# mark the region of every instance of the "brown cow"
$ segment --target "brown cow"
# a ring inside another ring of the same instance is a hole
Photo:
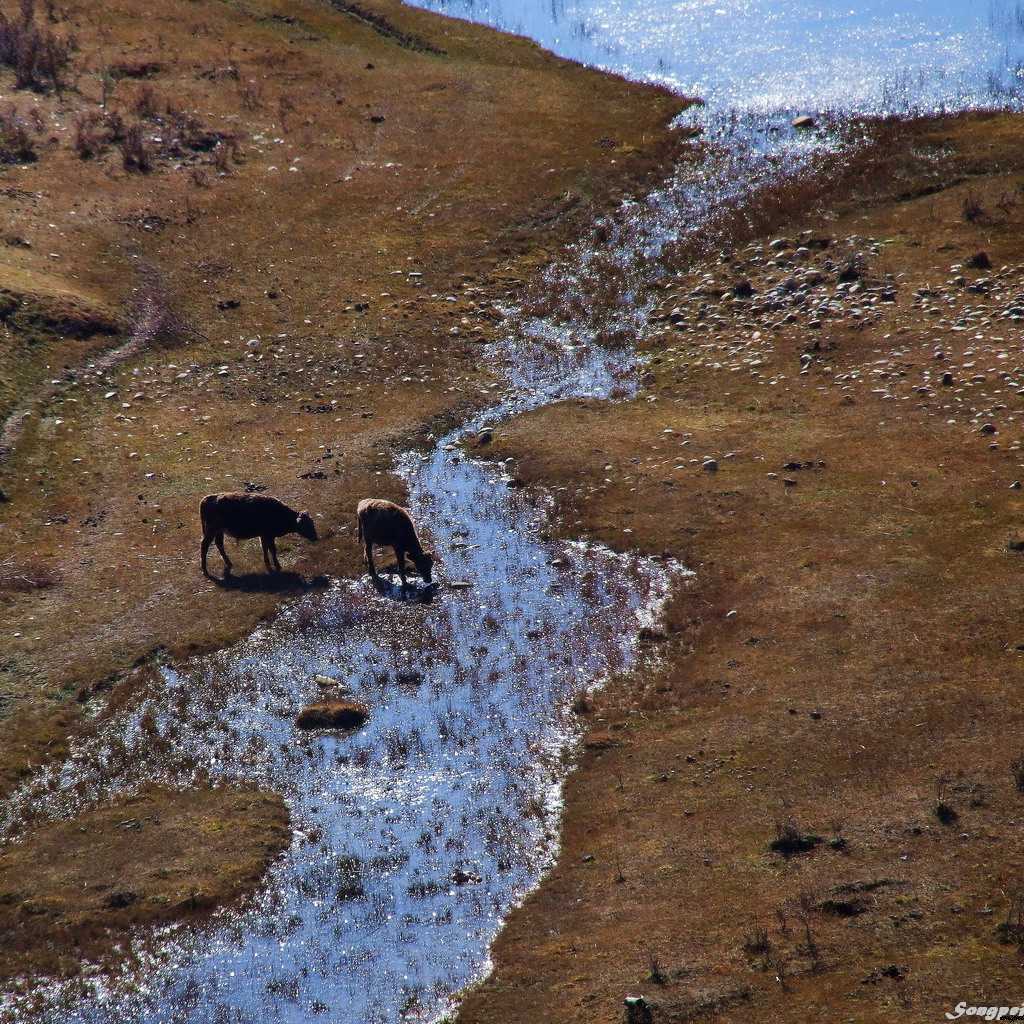
[[[296,512],[274,497],[252,493],[224,493],[207,495],[201,502],[200,511],[203,534],[201,549],[202,572],[208,576],[207,555],[210,544],[215,541],[225,564],[225,575],[231,575],[232,564],[225,552],[223,538],[225,533],[237,539],[261,538],[265,566],[268,572],[281,571],[274,539],[294,532],[313,542],[318,539],[313,519],[307,511]]]
[[[373,545],[393,546],[403,589],[408,588],[404,555],[409,554],[424,582],[430,585],[434,556],[423,549],[413,519],[407,510],[390,501],[383,499],[363,499],[357,506],[358,537],[364,542],[367,565],[374,579],[379,579],[373,558]]]

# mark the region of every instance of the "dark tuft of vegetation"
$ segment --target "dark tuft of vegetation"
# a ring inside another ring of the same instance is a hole
[[[104,153],[109,146],[122,143],[127,135],[127,128],[120,113],[116,111],[103,112],[97,111],[87,111],[77,117],[74,124],[73,146],[80,159],[91,159]]]
[[[667,984],[668,978],[654,950],[649,947],[646,951],[646,956],[648,968],[648,973],[647,980],[655,984],[662,985]]]
[[[136,124],[127,128],[124,137],[119,143],[123,165],[126,171],[146,173],[153,169],[153,155],[145,140],[142,124]]]
[[[799,827],[793,819],[776,821],[776,837],[770,844],[770,849],[786,858],[811,852],[824,841],[822,837],[808,833],[803,833]]]
[[[65,72],[69,64],[74,45],[73,39],[59,36],[50,29],[36,23],[35,0],[21,0],[19,14],[12,18],[0,11],[0,64],[14,70],[16,88],[40,91],[51,89],[59,95],[63,93]]]
[[[756,927],[744,937],[743,950],[748,956],[768,956],[772,949],[772,945],[767,928],[761,927]]]
[[[34,162],[38,156],[33,139],[26,122],[12,105],[0,111],[0,164],[14,164]]]
[[[1011,763],[1010,768],[1015,786],[1018,792],[1024,793],[1024,757],[1020,757]]]
[[[962,201],[961,210],[963,218],[967,223],[976,223],[983,220],[986,216],[986,211],[979,198],[973,191],[969,191]]]
[[[945,795],[946,785],[946,781],[941,781],[938,786],[938,791],[934,811],[935,816],[942,825],[949,826],[955,823],[959,817],[958,813],[946,799]]]

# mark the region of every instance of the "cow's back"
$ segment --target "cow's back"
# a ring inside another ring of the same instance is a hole
[[[290,527],[289,520],[294,520],[294,513],[280,501],[270,496],[240,492],[213,495],[203,500],[201,509],[213,498],[211,513],[215,517],[220,530],[238,539],[245,539],[263,535],[280,535]]]
[[[416,537],[415,530],[408,512],[394,503],[383,499],[364,499],[357,505],[357,515],[363,540],[372,544],[410,546]]]

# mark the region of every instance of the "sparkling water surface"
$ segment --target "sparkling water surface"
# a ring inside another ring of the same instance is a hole
[[[685,94],[703,98],[714,110],[760,111],[782,109],[869,111],[935,108],[1001,101],[1021,88],[1020,68],[1024,58],[1024,5],[1008,0],[891,0],[812,2],[808,0],[421,0],[416,5],[528,36],[560,55],[638,79],[662,82]]]
[[[441,586],[429,601],[409,600],[392,588],[345,580],[302,599],[234,649],[164,670],[162,689],[78,746],[69,763],[31,778],[0,813],[0,833],[16,832],[20,810],[30,804],[56,816],[153,780],[185,786],[202,776],[258,783],[282,791],[292,813],[295,839],[256,897],[244,909],[221,913],[204,933],[174,927],[133,940],[134,965],[111,979],[87,970],[85,983],[38,985],[27,995],[0,997],[0,1020],[130,1024],[248,1024],[326,1020],[351,1024],[433,1020],[451,1011],[460,990],[487,972],[489,947],[505,916],[537,882],[556,854],[560,788],[579,727],[571,705],[582,692],[637,664],[640,633],[687,574],[681,566],[546,540],[546,511],[509,486],[502,469],[466,458],[459,443],[481,427],[562,398],[633,395],[638,361],[631,347],[602,346],[603,328],[634,336],[641,331],[664,245],[706,229],[724,203],[748,201],[776,175],[812,166],[816,156],[847,144],[828,132],[798,133],[788,126],[793,112],[881,112],[1015,103],[1024,38],[1024,14],[1017,4],[906,1],[859,3],[669,0],[427,0],[422,6],[526,34],[564,56],[704,97],[708,105],[688,114],[713,142],[703,163],[680,165],[656,191],[628,202],[610,224],[600,258],[581,240],[545,273],[545,288],[554,297],[579,298],[607,265],[616,267],[618,303],[575,320],[507,311],[505,336],[491,353],[508,378],[502,403],[421,452],[400,459],[414,510],[442,557]],[[351,736],[303,735],[293,725],[296,711],[319,694],[316,676],[335,678],[373,710],[368,727]],[[149,735],[154,723],[168,741],[158,754]]]

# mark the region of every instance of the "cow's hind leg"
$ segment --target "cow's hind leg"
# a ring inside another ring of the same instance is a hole
[[[209,548],[214,538],[213,534],[204,534],[201,545],[201,565],[204,576],[210,577],[207,564],[207,557]]]
[[[374,546],[368,541],[366,542],[367,554],[367,568],[370,569],[370,573],[375,580],[379,580],[380,578],[377,573],[377,566],[374,562]]]
[[[225,564],[225,575],[229,575],[232,570],[232,564],[226,553],[224,545],[224,536],[223,532],[218,532],[215,536],[215,542]]]
[[[272,539],[268,537],[261,537],[262,552],[266,569],[268,573],[272,573],[274,570],[270,558],[270,546],[272,543]]]
[[[281,568],[277,552],[275,539],[271,537],[268,542],[268,548],[276,571],[280,572]]]

